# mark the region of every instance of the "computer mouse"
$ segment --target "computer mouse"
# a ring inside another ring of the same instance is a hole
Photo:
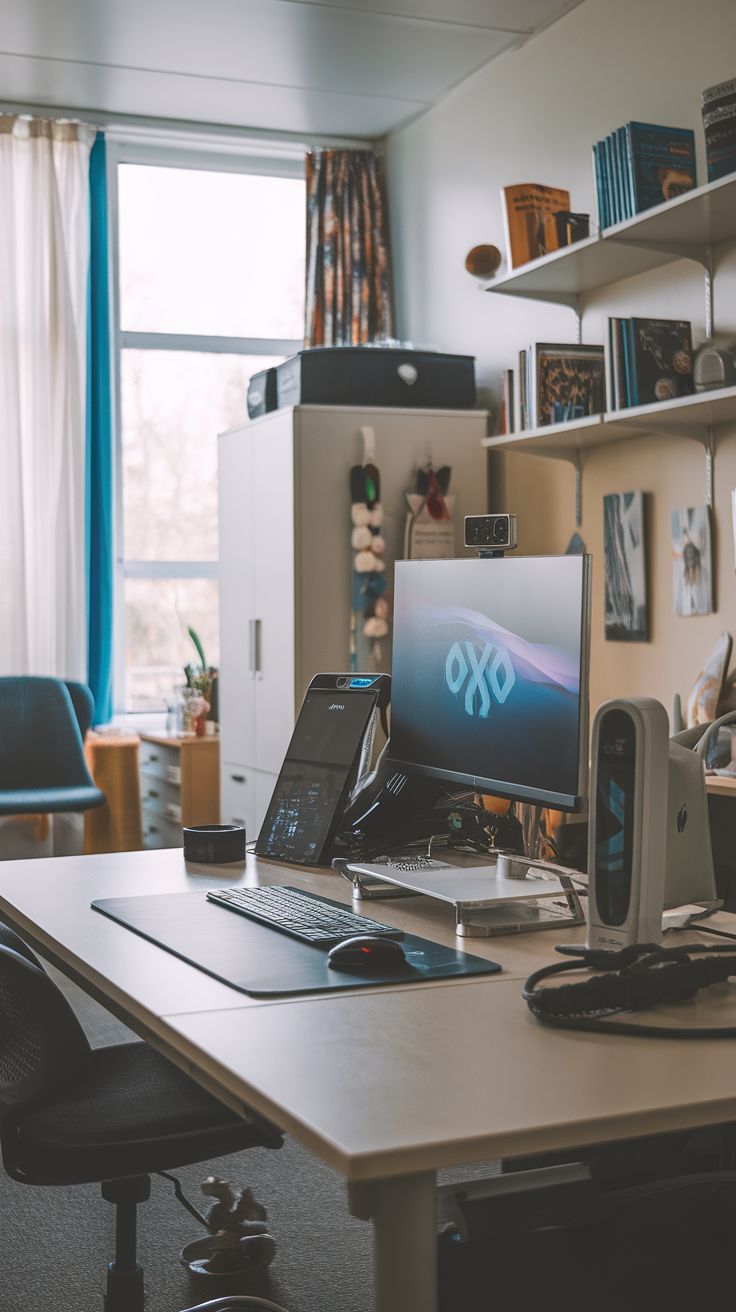
[[[406,961],[404,950],[400,942],[380,936],[361,935],[347,939],[332,947],[328,954],[328,965],[335,969],[346,969],[359,968],[364,972],[378,971],[387,967],[395,967]]]

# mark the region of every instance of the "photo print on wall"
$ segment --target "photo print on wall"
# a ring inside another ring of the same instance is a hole
[[[707,505],[694,508],[671,510],[671,537],[673,561],[673,608],[676,615],[688,616],[712,613],[713,608],[710,517]]]
[[[643,492],[637,491],[604,496],[605,640],[648,642],[648,623],[643,512]]]

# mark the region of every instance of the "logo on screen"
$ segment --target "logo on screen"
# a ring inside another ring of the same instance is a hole
[[[491,696],[499,705],[505,702],[516,681],[515,671],[507,649],[503,645],[486,642],[480,656],[474,642],[467,640],[462,644],[457,641],[450,648],[445,665],[445,675],[448,688],[457,698],[464,687],[464,710],[471,717],[476,713],[476,691],[478,695],[478,716],[486,719],[491,708]]]

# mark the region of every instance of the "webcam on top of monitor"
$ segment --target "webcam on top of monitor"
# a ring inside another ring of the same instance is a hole
[[[465,545],[476,549],[481,556],[497,556],[517,547],[517,516],[513,514],[486,514],[486,515],[465,516]]]

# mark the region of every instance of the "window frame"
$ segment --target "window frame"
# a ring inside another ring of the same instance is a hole
[[[284,142],[281,150],[274,142],[262,148],[244,139],[241,149],[234,149],[232,139],[226,145],[212,144],[208,148],[188,142],[143,140],[114,127],[106,131],[106,161],[108,208],[110,337],[111,352],[113,456],[113,535],[114,557],[113,601],[113,715],[130,716],[126,703],[126,641],[125,578],[219,578],[219,561],[144,561],[124,559],[122,414],[121,409],[121,352],[126,349],[274,356],[288,356],[303,348],[303,339],[255,338],[123,331],[120,322],[120,292],[118,170],[121,163],[304,179],[307,148]]]

